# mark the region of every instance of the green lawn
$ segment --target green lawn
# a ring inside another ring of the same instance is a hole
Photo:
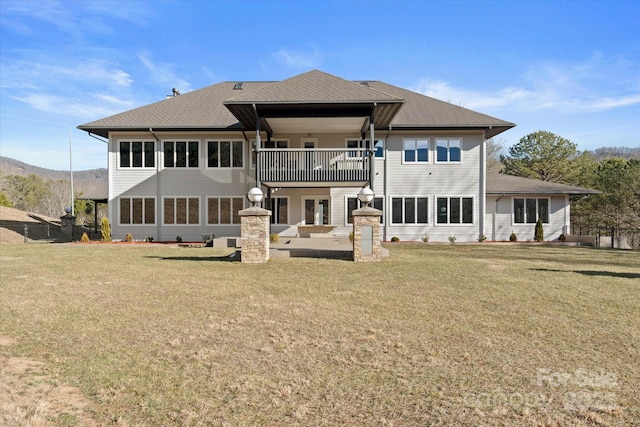
[[[275,259],[261,266],[227,262],[222,249],[151,245],[14,244],[0,246],[0,335],[15,340],[13,345],[0,346],[2,360],[25,358],[44,363],[47,383],[77,387],[92,403],[85,414],[40,412],[4,401],[5,423],[24,423],[37,416],[61,425],[83,425],[82,416],[89,416],[98,423],[123,426],[164,425],[395,425],[640,425],[640,253],[539,245],[467,245],[389,244],[390,256],[378,264],[318,259]]]

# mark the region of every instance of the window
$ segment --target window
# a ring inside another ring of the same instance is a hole
[[[417,163],[415,162],[427,163],[428,159],[429,139],[403,139],[403,163]]]
[[[155,224],[155,198],[120,198],[120,224]]]
[[[452,197],[450,198],[444,197],[437,198],[436,215],[438,224],[473,224],[473,198],[461,197]]]
[[[195,197],[191,198],[179,198],[164,198],[164,212],[163,223],[166,225],[199,225],[199,198]]]
[[[370,144],[368,139],[363,140],[361,139],[348,139],[346,143],[346,148],[363,149],[371,150]],[[375,142],[373,149],[375,150],[375,158],[384,158],[384,140],[380,139]],[[362,156],[361,152],[357,152],[349,152],[348,155],[350,157],[355,157]]]
[[[392,224],[428,224],[428,197],[394,197],[391,199],[392,215]]]
[[[169,168],[183,168],[187,167],[194,168],[198,168],[198,153],[199,141],[164,141],[164,167]]]
[[[267,141],[262,140],[262,148],[269,149],[288,149],[289,141],[287,140],[279,140],[275,140]],[[257,153],[255,150],[252,150],[251,161],[251,168],[255,168],[256,163]],[[256,141],[252,140],[250,145],[255,146]],[[286,158],[283,154],[282,159]]]
[[[134,167],[137,168],[151,168],[155,167],[155,147],[154,142],[144,141],[119,141],[119,167],[124,168]]]
[[[234,141],[207,141],[207,166],[210,168],[243,168],[243,151],[244,141],[240,140]]]
[[[358,198],[354,197],[350,197],[346,199],[347,217],[347,224],[353,224],[353,211],[362,206]],[[371,205],[376,209],[380,210],[384,212],[383,205],[383,197],[375,197]],[[380,216],[380,223],[384,223],[383,216]]]
[[[271,224],[288,224],[288,197],[277,197],[275,198],[267,198],[265,201],[265,209],[272,211],[271,220]]]
[[[436,149],[437,155],[436,159],[438,163],[451,162],[461,162],[461,151],[462,141],[459,139],[436,139]]]
[[[243,209],[244,197],[210,197],[207,201],[207,224],[240,224],[240,220],[239,211]]]
[[[514,198],[514,223],[536,223],[539,218],[544,224],[549,222],[549,198]]]

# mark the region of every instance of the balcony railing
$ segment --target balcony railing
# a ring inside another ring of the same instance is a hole
[[[257,153],[258,178],[264,183],[275,182],[283,183],[306,182],[365,182],[369,180],[369,151],[365,149],[263,149]]]

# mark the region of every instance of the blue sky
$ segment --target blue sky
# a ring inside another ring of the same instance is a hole
[[[498,136],[507,148],[529,133],[544,129],[574,141],[583,150],[607,146],[640,147],[640,0],[583,1],[302,1],[25,1],[3,0],[0,4],[0,154],[43,167],[67,170],[69,166],[69,128],[71,132],[74,170],[106,167],[106,145],[75,128],[81,124],[163,99],[175,86],[183,93],[223,81],[248,80],[281,80],[316,68],[347,79],[380,80],[516,123],[517,127]]]

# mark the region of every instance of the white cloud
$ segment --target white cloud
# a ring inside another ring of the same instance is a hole
[[[537,64],[525,73],[523,78],[516,84],[494,90],[476,90],[455,86],[446,81],[427,79],[421,79],[413,90],[461,106],[482,111],[502,111],[515,110],[523,112],[550,111],[569,113],[599,112],[619,108],[640,105],[640,73],[623,60],[595,55],[593,59],[580,63],[571,64],[565,63],[545,63]]]
[[[303,69],[314,68],[318,68],[321,63],[321,56],[317,48],[314,46],[309,51],[295,50],[291,50],[282,48],[273,54],[274,59],[283,65],[290,67]]]
[[[22,102],[37,110],[45,112],[66,115],[79,118],[88,118],[105,117],[116,113],[122,111],[123,106],[132,107],[132,102],[124,100],[118,100],[110,95],[96,94],[79,99],[78,97],[58,95],[45,93],[29,93],[22,96],[16,96],[12,98]]]
[[[175,65],[171,63],[162,63],[164,62],[154,63],[151,59],[151,55],[147,53],[145,53],[138,55],[140,60],[144,66],[150,73],[150,78],[153,82],[166,85],[168,92],[173,88],[177,88],[182,93],[188,92],[192,90],[191,84],[185,80],[177,76],[175,69]]]

